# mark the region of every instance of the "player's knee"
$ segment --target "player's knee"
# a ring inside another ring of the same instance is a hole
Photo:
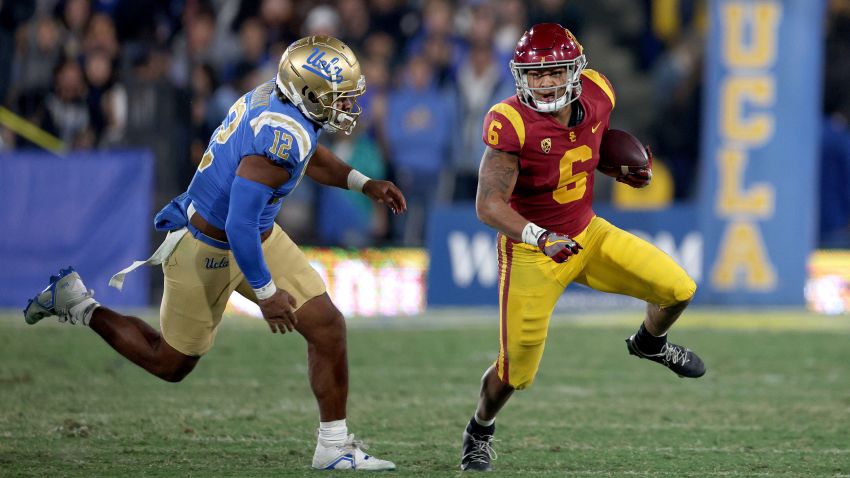
[[[536,376],[538,369],[530,366],[526,367],[521,366],[522,361],[518,361],[511,363],[509,362],[507,367],[503,367],[499,376],[500,380],[505,384],[517,390],[522,390],[531,386]]]
[[[523,390],[529,388],[533,384],[535,376],[534,374],[515,377],[508,377],[511,379],[506,383],[516,390]]]
[[[674,286],[673,294],[676,304],[688,303],[691,301],[695,294],[697,287],[693,279],[686,275],[684,277],[678,280]]]
[[[335,306],[325,311],[323,319],[318,327],[309,334],[308,341],[320,347],[327,347],[340,348],[344,347],[346,332],[346,323],[343,315]]]
[[[178,383],[182,381],[190,372],[186,371],[164,370],[158,374],[159,378],[171,383]]]
[[[184,356],[167,361],[152,371],[155,375],[165,381],[172,383],[177,383],[182,381],[194,368],[200,357],[198,356]]]

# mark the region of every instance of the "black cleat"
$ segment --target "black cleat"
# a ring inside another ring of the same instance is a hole
[[[698,378],[705,374],[705,366],[701,359],[692,351],[684,347],[670,343],[666,343],[659,354],[645,354],[638,349],[634,341],[635,336],[633,335],[626,339],[627,347],[630,354],[659,363],[668,368],[682,378]]]
[[[491,461],[497,459],[497,455],[491,444],[494,439],[494,435],[484,435],[472,434],[465,430],[463,436],[461,467],[461,471],[492,471]]]

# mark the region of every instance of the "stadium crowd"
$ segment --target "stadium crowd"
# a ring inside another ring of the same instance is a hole
[[[59,138],[72,149],[149,148],[156,158],[156,209],[185,188],[213,133],[232,103],[246,91],[275,75],[278,58],[291,41],[309,34],[329,34],[340,38],[355,49],[368,82],[360,123],[352,136],[324,135],[323,139],[338,155],[369,176],[393,178],[409,198],[410,213],[394,219],[356,194],[314,187],[307,180],[288,200],[280,221],[299,242],[328,245],[423,244],[427,213],[434,205],[474,200],[478,165],[482,152],[481,121],[489,106],[515,91],[508,65],[516,40],[531,23],[559,22],[572,30],[587,49],[591,67],[605,72],[618,90],[618,108],[613,126],[633,131],[652,145],[657,157],[655,194],[663,201],[692,199],[696,191],[699,151],[702,46],[706,26],[703,0],[569,2],[565,0],[349,0],[318,1],[274,0],[18,0],[0,2],[0,100],[4,106]],[[842,83],[850,70],[850,0],[831,0],[827,44],[824,161],[850,171],[850,100]],[[850,245],[850,192],[842,184],[821,188],[833,208],[822,219],[822,238],[833,245]],[[0,150],[35,146],[0,125]],[[600,181],[599,199],[611,196],[611,182]],[[824,182],[849,175],[824,174]]]

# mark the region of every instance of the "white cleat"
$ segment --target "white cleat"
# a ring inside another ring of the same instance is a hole
[[[30,299],[24,311],[25,321],[29,324],[34,324],[49,316],[58,316],[61,323],[69,321],[73,324],[80,322],[87,326],[93,312],[100,304],[93,299],[93,291],[86,289],[78,273],[70,267],[60,270],[59,275],[51,276],[49,285],[34,298]]]
[[[354,439],[354,435],[350,434],[342,445],[327,444],[320,437],[314,455],[312,465],[313,469],[327,470],[384,471],[391,471],[396,469],[395,464],[389,461],[379,459],[365,453],[367,446],[360,441]]]

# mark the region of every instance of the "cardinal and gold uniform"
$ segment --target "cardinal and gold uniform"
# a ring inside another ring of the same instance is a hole
[[[696,284],[673,259],[650,243],[616,227],[594,214],[592,207],[594,172],[598,162],[602,135],[609,127],[610,116],[616,101],[613,88],[606,78],[597,71],[587,69],[582,72],[582,93],[573,105],[580,103],[585,117],[574,127],[566,127],[549,114],[540,113],[522,104],[515,95],[493,106],[485,117],[483,139],[490,148],[517,155],[519,160],[519,175],[508,204],[526,219],[548,230],[569,235],[583,247],[579,254],[559,265],[535,247],[498,234],[500,324],[500,350],[496,365],[499,379],[517,389],[527,388],[533,381],[544,349],[550,318],[556,302],[567,286],[574,281],[601,291],[629,295],[663,307],[690,299],[695,294]]]

